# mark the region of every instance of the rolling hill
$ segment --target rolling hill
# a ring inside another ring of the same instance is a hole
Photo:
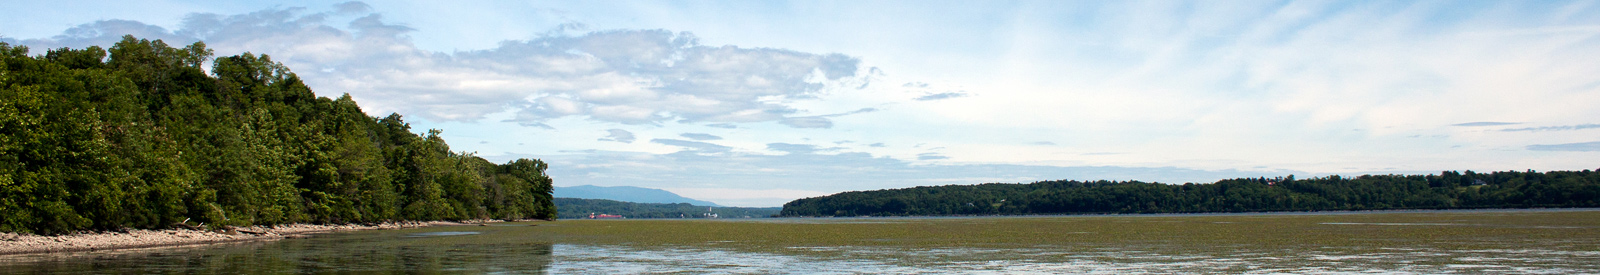
[[[565,198],[600,199],[628,202],[645,203],[662,203],[666,204],[685,203],[700,206],[721,206],[711,202],[687,198],[666,190],[627,186],[607,187],[588,185],[566,187],[562,186],[554,187],[553,196]]]

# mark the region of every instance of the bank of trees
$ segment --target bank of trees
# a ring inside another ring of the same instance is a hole
[[[1584,171],[1519,172],[1513,171],[1486,173],[1446,171],[1436,175],[1367,175],[1351,178],[1336,176],[1302,179],[1292,177],[1228,179],[1208,184],[1190,184],[1177,185],[1131,181],[1044,181],[1027,184],[1000,184],[958,185],[838,193],[834,195],[796,200],[784,205],[781,216],[891,216],[914,215],[1004,215],[1106,213],[1167,213],[1427,209],[1570,207],[1600,207],[1600,171]]]
[[[775,207],[765,208],[731,207],[716,207],[698,206],[685,203],[639,203],[600,199],[562,198],[555,198],[555,206],[560,209],[559,218],[564,219],[573,219],[588,218],[590,214],[607,214],[620,215],[626,218],[634,219],[639,218],[704,218],[706,213],[716,214],[719,218],[766,218],[777,214],[780,209]]]
[[[294,73],[268,56],[248,53],[212,59],[212,51],[199,42],[181,48],[128,36],[110,48],[54,49],[30,57],[28,48],[0,43],[0,231],[52,234],[86,229],[161,228],[178,224],[247,225],[291,223],[355,223],[400,220],[423,220],[555,218],[550,178],[545,175],[546,164],[538,160],[521,159],[498,165],[468,154],[453,152],[435,129],[419,136],[397,113],[380,118],[367,116],[348,95],[337,98],[317,97]]]

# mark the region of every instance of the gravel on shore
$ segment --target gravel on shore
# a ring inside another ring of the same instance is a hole
[[[429,222],[392,222],[369,225],[346,224],[341,225],[290,224],[284,225],[239,227],[216,230],[172,229],[151,230],[139,229],[130,229],[123,231],[91,232],[76,233],[56,236],[48,236],[0,232],[0,255],[91,251],[188,245],[277,240],[318,233],[364,230],[381,230],[423,227],[437,225],[456,225],[479,224],[498,221],[470,221],[466,223],[441,221]]]

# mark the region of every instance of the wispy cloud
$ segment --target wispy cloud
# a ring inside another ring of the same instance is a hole
[[[1526,131],[1534,132],[1551,131],[1562,131],[1579,130],[1600,128],[1600,124],[1582,124],[1578,125],[1552,126],[1519,128],[1509,129],[1502,129],[1501,131],[1509,132]]]
[[[1560,151],[1583,152],[1589,152],[1600,151],[1600,141],[1594,142],[1572,143],[1560,144],[1538,145],[1530,145],[1526,147],[1527,150],[1538,151]]]
[[[342,2],[344,3],[335,4],[336,13],[341,14],[352,14],[367,13],[372,11],[373,9],[371,6],[363,2],[355,1]]]
[[[963,91],[961,92],[954,92],[932,93],[926,94],[922,96],[915,98],[915,100],[920,101],[926,101],[946,99],[968,96],[968,94]]]
[[[692,141],[672,139],[652,139],[651,142],[661,144],[682,147],[688,149],[684,152],[701,153],[725,153],[731,151],[732,147],[703,142]]]
[[[1451,126],[1466,127],[1474,127],[1497,126],[1516,125],[1522,123],[1514,122],[1492,122],[1486,121],[1484,122],[1473,122],[1452,124]]]
[[[624,143],[631,143],[636,140],[635,135],[631,132],[625,130],[619,129],[609,129],[607,137],[598,139],[601,141],[614,141]]]
[[[684,133],[679,136],[699,141],[714,140],[720,140],[724,138],[714,135],[703,133]]]
[[[784,118],[779,123],[797,128],[830,128],[834,125],[829,118],[864,113],[874,112],[879,110],[874,108],[865,108],[850,112],[822,115],[814,116],[794,117]]]
[[[771,150],[784,152],[792,154],[810,154],[819,151],[818,147],[814,145],[804,144],[778,143],[767,143],[767,148]]]
[[[93,45],[108,46],[121,40],[122,35],[132,35],[147,39],[160,39],[167,40],[170,45],[175,42],[186,43],[194,42],[194,38],[184,35],[176,34],[162,27],[131,20],[111,19],[107,20],[101,20],[72,27],[53,37],[40,39],[25,39],[17,42],[42,49],[51,49],[63,47],[81,48]]]
[[[780,121],[781,124],[797,128],[831,128],[833,125],[832,121],[825,117],[817,116],[811,116],[809,117],[795,117],[785,118]]]

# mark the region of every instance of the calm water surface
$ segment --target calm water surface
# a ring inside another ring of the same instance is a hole
[[[426,228],[315,235],[311,238],[242,244],[0,257],[0,273],[165,273],[244,274],[326,272],[501,273],[758,273],[955,273],[974,274],[1063,273],[1096,274],[1183,273],[1437,274],[1441,273],[1600,274],[1600,210],[1446,211],[1314,214],[1174,215],[932,218],[568,221]]]

